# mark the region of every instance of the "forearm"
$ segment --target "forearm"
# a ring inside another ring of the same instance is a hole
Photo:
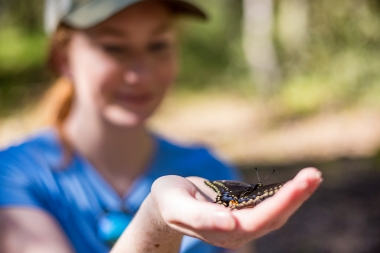
[[[57,222],[48,214],[36,208],[22,207],[8,207],[6,208],[0,208],[0,252],[4,252],[9,253],[13,252],[22,253],[45,253],[49,252],[60,253],[73,253],[74,251],[70,243]]]
[[[140,253],[142,252],[147,253],[151,252],[158,253],[178,253],[183,235],[170,227],[164,222],[157,212],[157,208],[154,204],[150,194],[144,201],[135,217],[112,249],[111,253]]]
[[[115,246],[112,253],[135,253],[139,252],[172,253],[178,252],[183,233],[202,240],[216,246],[227,248],[236,249],[250,241],[266,234],[282,226],[304,201],[308,199],[322,181],[321,173],[316,168],[306,168],[299,172],[296,177],[285,184],[277,194],[253,208],[249,208],[237,211],[231,211],[222,206],[212,203],[208,200],[215,198],[215,194],[204,183],[204,178],[191,178],[187,179],[177,176],[165,176],[156,180],[152,186],[151,194],[146,199],[135,217]]]

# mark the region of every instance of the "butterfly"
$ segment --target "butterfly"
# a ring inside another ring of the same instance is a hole
[[[257,184],[252,184],[239,181],[227,180],[208,181],[204,181],[205,184],[214,190],[217,194],[215,201],[215,203],[223,205],[232,209],[239,209],[253,207],[260,203],[266,199],[274,195],[285,183],[285,182],[266,185],[264,186],[259,178],[257,168],[256,171],[259,183]],[[274,173],[274,169],[272,173]]]

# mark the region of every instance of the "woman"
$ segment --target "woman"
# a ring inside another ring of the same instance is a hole
[[[203,12],[193,5],[183,1],[162,1],[78,0],[69,5],[52,5],[57,13],[48,12],[49,29],[53,31],[50,61],[60,77],[60,82],[69,83],[73,94],[66,98],[57,116],[56,127],[43,130],[29,139],[0,153],[0,252],[108,252],[112,246],[112,252],[222,252],[222,248],[236,248],[281,226],[287,219],[310,195],[316,188],[321,180],[321,174],[315,169],[310,168],[302,171],[275,196],[252,209],[232,212],[209,201],[216,196],[203,183],[204,179],[236,179],[236,173],[228,166],[217,160],[203,148],[186,148],[168,142],[150,132],[146,127],[146,120],[152,115],[176,77],[178,72],[176,21],[178,15],[184,14],[204,18]],[[119,232],[124,230],[123,234],[119,239]]]

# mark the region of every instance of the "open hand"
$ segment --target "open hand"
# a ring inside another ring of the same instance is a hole
[[[262,236],[281,227],[296,210],[301,206],[303,202],[309,198],[316,189],[322,180],[320,172],[314,168],[307,168],[300,171],[294,179],[288,182],[272,197],[264,201],[255,207],[241,210],[231,210],[223,206],[213,203],[216,194],[203,183],[205,179],[197,177],[184,178],[177,176],[165,176],[156,180],[152,187],[151,195],[156,213],[162,220],[165,223],[176,231],[187,235],[195,237],[214,245],[226,248],[237,248],[254,239]]]

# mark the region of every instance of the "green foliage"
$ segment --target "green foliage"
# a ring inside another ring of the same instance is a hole
[[[32,101],[41,93],[46,85],[47,75],[44,67],[45,63],[46,47],[46,39],[43,33],[29,33],[19,27],[11,26],[0,30],[0,115],[7,115],[18,109],[28,105]]]
[[[309,22],[309,36],[306,48],[296,54],[290,55],[280,50],[282,45],[278,45],[281,64],[285,78],[282,86],[274,97],[279,101],[287,112],[286,114],[294,116],[310,115],[321,110],[338,110],[348,106],[364,103],[373,106],[379,106],[380,96],[380,12],[376,1],[342,0],[333,1],[326,0],[310,1]]]
[[[278,29],[274,30],[274,38],[283,77],[281,85],[272,97],[268,98],[280,105],[289,117],[310,115],[321,110],[336,110],[354,104],[367,104],[371,106],[379,106],[380,102],[380,0],[319,0],[317,1],[308,1],[308,27],[306,45],[295,52],[287,52],[285,43],[278,35]],[[182,67],[177,89],[188,92],[203,90],[216,89],[229,92],[238,92],[247,96],[258,96],[250,79],[241,45],[242,37],[241,31],[242,9],[242,1],[214,0],[205,1],[197,0],[208,11],[210,19],[207,23],[191,20],[183,20],[181,57]],[[0,114],[12,108],[26,97],[31,97],[46,87],[47,79],[46,70],[44,66],[47,42],[42,30],[42,9],[41,0],[35,5],[29,1],[15,0],[1,3],[3,13],[0,22]],[[275,0],[275,15],[281,12],[279,3],[289,0]]]
[[[35,0],[31,1],[19,0],[0,0],[0,29],[6,27],[12,26],[21,27],[25,32],[32,33],[41,31],[42,20],[43,18],[42,11],[44,4],[45,0]]]
[[[5,1],[0,1],[0,116],[5,116],[10,114],[17,110],[28,106],[42,91],[46,84],[46,75],[44,65],[46,50],[46,39],[42,29],[42,0],[30,1],[17,0]]]
[[[29,34],[20,28],[12,26],[14,27],[7,27],[1,30],[0,31],[0,73],[10,73],[21,72],[25,70],[34,66],[42,66],[44,62],[46,53],[46,37],[41,33],[37,33]]]
[[[201,6],[208,11],[209,20],[205,22],[194,22],[194,20],[184,20],[182,28],[183,29],[182,38],[182,55],[181,62],[182,69],[179,81],[179,86],[183,89],[198,90],[212,87],[213,86],[223,86],[230,85],[230,82],[238,82],[243,77],[247,76],[247,72],[241,44],[241,7],[239,2],[232,2],[228,0],[211,0],[209,1],[199,1]]]

